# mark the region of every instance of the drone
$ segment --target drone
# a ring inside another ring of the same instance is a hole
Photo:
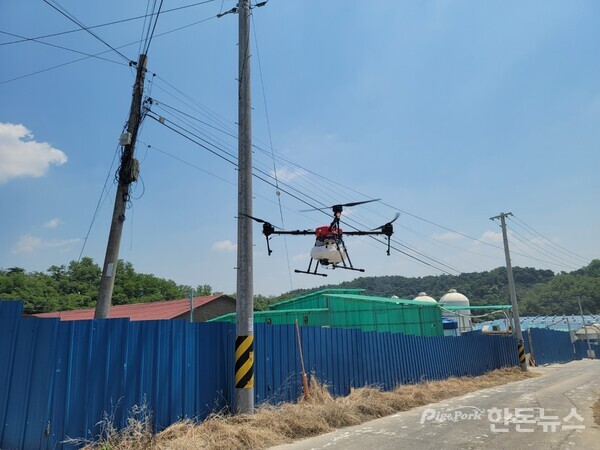
[[[390,221],[379,227],[369,230],[343,231],[340,227],[340,220],[344,207],[350,207],[377,201],[381,199],[374,199],[364,201],[354,202],[307,210],[301,212],[332,209],[333,213],[333,219],[330,225],[320,226],[313,230],[283,230],[262,219],[245,214],[243,215],[263,225],[263,233],[266,239],[268,255],[271,256],[270,240],[272,235],[293,235],[297,236],[316,235],[315,243],[310,253],[310,258],[307,270],[295,270],[295,272],[326,277],[326,274],[318,272],[319,266],[335,269],[336,268],[364,272],[364,269],[354,267],[343,239],[343,235],[350,236],[383,235],[387,237],[387,255],[390,255],[390,239],[393,233],[393,222],[399,217],[399,213]]]

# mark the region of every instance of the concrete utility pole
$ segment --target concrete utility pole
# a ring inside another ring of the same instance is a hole
[[[238,234],[237,257],[237,287],[235,359],[235,412],[251,414],[254,412],[254,360],[253,337],[253,250],[252,221],[248,216],[252,216],[252,153],[250,63],[250,8],[248,0],[240,0],[238,4],[239,26],[239,73],[238,148]]]
[[[512,306],[513,318],[513,329],[518,341],[518,350],[521,370],[527,371],[527,364],[525,360],[524,345],[523,337],[520,322],[520,317],[518,308],[516,292],[511,264],[505,218],[513,214],[509,212],[510,213],[500,213],[500,215],[490,218],[490,220],[500,219],[503,237],[507,273],[508,277],[509,291]]]
[[[106,318],[111,304],[112,295],[118,261],[118,257],[126,208],[129,197],[130,184],[137,180],[139,170],[138,161],[133,157],[136,139],[142,116],[141,109],[147,58],[145,54],[141,54],[138,61],[136,78],[133,90],[132,99],[127,131],[121,138],[122,152],[120,166],[118,172],[118,184],[106,253],[103,268],[98,300],[94,318]]]

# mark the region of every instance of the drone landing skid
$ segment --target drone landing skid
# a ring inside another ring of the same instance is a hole
[[[317,273],[316,271],[310,272],[312,271],[302,271],[297,269],[296,268],[295,273],[301,273],[305,274],[314,275],[325,277],[327,277],[327,274]]]
[[[365,272],[365,269],[356,268],[352,267],[336,265],[334,268],[338,268],[347,270],[351,270],[361,272]]]
[[[304,271],[296,269],[294,273],[300,273],[325,277],[327,277],[327,274],[319,273],[317,272],[319,265],[319,261],[315,260],[316,259],[311,258],[309,262],[308,268]],[[356,271],[361,272],[365,272],[365,269],[357,268],[350,266],[346,265],[344,260],[342,260],[345,265],[331,264],[331,268],[334,269],[338,268],[348,270]],[[311,270],[313,262],[315,262],[314,270]]]
[[[311,275],[315,275],[325,277],[327,277],[327,274],[318,273],[317,271],[319,266],[319,262],[311,258],[309,262],[308,269],[305,271],[297,270],[296,268],[295,273],[302,273]],[[314,271],[311,271],[311,267],[314,260],[316,262],[315,263]]]

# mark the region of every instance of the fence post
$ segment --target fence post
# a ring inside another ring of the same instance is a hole
[[[528,333],[528,338],[530,353],[530,362],[532,359],[535,363],[534,349],[532,335],[532,329],[529,329],[527,335]]]

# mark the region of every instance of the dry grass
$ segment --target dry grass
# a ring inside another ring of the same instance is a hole
[[[600,425],[600,396],[593,406],[593,410],[594,420],[597,425]]]
[[[154,449],[158,450],[175,449],[181,450],[190,449],[259,449],[325,433],[341,427],[356,425],[370,420],[481,389],[538,376],[531,372],[523,372],[517,368],[506,368],[493,371],[483,376],[455,378],[412,385],[403,385],[392,391],[385,392],[369,387],[353,389],[348,396],[335,398],[331,396],[326,386],[320,383],[312,376],[310,386],[310,398],[294,404],[287,403],[279,406],[265,405],[260,407],[254,415],[239,415],[235,416],[216,414],[197,424],[187,421],[176,423],[155,436],[151,430],[149,421],[144,424],[130,423],[128,429],[120,431],[111,430],[111,436],[89,445],[87,449],[119,450]],[[600,401],[596,406],[600,411]]]

